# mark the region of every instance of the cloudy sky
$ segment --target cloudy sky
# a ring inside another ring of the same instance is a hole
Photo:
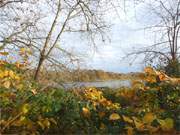
[[[96,44],[97,48],[95,51],[86,38],[82,35],[75,33],[69,34],[71,33],[64,34],[60,43],[60,44],[64,49],[72,51],[81,56],[82,56],[81,68],[96,69],[101,69],[106,71],[117,72],[123,72],[123,73],[140,71],[144,69],[143,57],[141,56],[136,59],[136,60],[132,57],[125,57],[127,53],[129,53],[136,49],[140,48],[144,46],[152,44],[153,38],[152,34],[142,29],[149,24],[153,23],[155,21],[149,12],[144,4],[139,4],[135,6],[132,1],[124,5],[123,0],[119,0],[120,3],[116,2],[116,0],[112,0],[114,5],[108,3],[110,7],[108,11],[103,14],[105,14],[104,18],[107,23],[111,25],[111,26],[106,33],[110,40],[106,40],[106,42],[101,42],[101,40],[97,40]],[[43,21],[46,22],[45,29],[51,26],[49,22],[51,19],[51,22],[54,18],[52,14],[48,14],[50,15]],[[61,58],[57,53],[57,58],[63,59]],[[45,12],[49,10],[44,10],[43,6],[42,9]],[[116,7],[118,8],[111,8]],[[36,9],[40,10],[39,8]],[[146,1],[152,1],[148,0]]]
[[[136,61],[131,57],[129,58],[125,57],[127,53],[129,53],[133,51],[133,49],[141,48],[143,46],[151,43],[152,42],[151,35],[146,32],[143,28],[152,20],[147,13],[148,12],[144,4],[140,4],[136,7],[132,4],[128,6],[127,6],[125,10],[125,11],[121,8],[117,8],[116,10],[112,10],[106,14],[106,21],[112,25],[107,33],[110,39],[110,41],[106,41],[105,43],[100,42],[97,42],[98,49],[95,51],[90,47],[86,45],[88,44],[82,37],[78,38],[77,36],[72,36],[71,40],[68,41],[66,40],[64,45],[69,48],[74,49],[78,52],[85,55],[85,57],[81,68],[96,69],[102,69],[106,71],[117,72],[121,72],[125,73],[130,72],[142,71],[144,67],[143,61],[143,57],[142,56],[137,58]]]

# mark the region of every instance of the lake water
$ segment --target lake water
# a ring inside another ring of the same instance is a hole
[[[64,82],[63,87],[69,89],[67,88],[72,88],[87,87],[101,87],[116,88],[125,87],[129,87],[131,86],[131,82],[128,80],[108,80],[110,81],[105,81],[89,82],[81,82],[65,83]]]

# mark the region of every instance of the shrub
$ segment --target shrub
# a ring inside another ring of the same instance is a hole
[[[166,67],[165,68],[165,72],[169,75],[175,77],[180,77],[180,64],[179,60],[173,60],[175,61],[170,61]]]
[[[1,116],[0,125],[2,134],[120,134],[151,134],[155,133],[160,134],[168,133],[173,134],[179,131],[180,117],[179,113],[180,107],[180,84],[178,78],[171,78],[165,74],[154,70],[149,67],[145,69],[146,74],[144,76],[143,80],[133,82],[131,88],[121,88],[117,90],[99,90],[95,88],[84,88],[86,89],[68,91],[61,89],[50,87],[45,87],[27,78],[19,63],[9,63],[5,61],[0,61],[0,96]]]

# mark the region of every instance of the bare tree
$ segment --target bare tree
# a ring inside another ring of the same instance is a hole
[[[0,22],[2,22],[0,25],[1,26],[0,33],[0,48],[5,49],[3,48],[10,49],[20,47],[30,47],[33,51],[32,57],[33,66],[36,66],[35,74],[34,75],[34,79],[37,79],[42,66],[47,64],[60,68],[66,69],[67,65],[66,61],[69,61],[70,63],[77,62],[79,59],[73,52],[65,49],[61,46],[61,42],[64,37],[62,36],[68,33],[80,33],[88,36],[94,46],[98,34],[104,41],[104,29],[108,27],[103,19],[104,11],[102,7],[107,3],[107,1],[99,0],[96,1],[92,0],[43,0],[39,1],[31,0],[25,0],[23,1],[19,0],[15,1],[7,0],[3,0],[0,4]]]
[[[0,8],[4,7],[9,4],[14,3],[24,2],[22,1],[24,0],[0,0]]]
[[[174,63],[179,62],[180,56],[179,36],[180,24],[180,0],[154,0],[152,1],[142,1],[147,4],[145,5],[148,7],[149,13],[152,13],[152,20],[155,20],[153,26],[152,24],[149,26],[145,28],[145,30],[149,30],[155,34],[158,41],[155,41],[155,43],[149,46],[146,46],[140,49],[136,50],[132,53],[127,54],[129,55],[133,55],[135,54],[137,56],[141,54],[145,54],[145,62],[150,62],[152,63],[153,61],[157,62],[157,61],[165,66],[169,65],[170,63]]]
[[[49,31],[44,41],[45,41],[40,51],[39,60],[34,77],[35,81],[38,77],[38,75],[43,64],[45,60],[49,59],[51,52],[52,54],[53,49],[57,49],[70,57],[71,61],[75,61],[77,60],[73,55],[72,53],[65,50],[59,46],[58,45],[58,41],[59,43],[64,32],[86,32],[92,35],[92,34],[96,33],[103,34],[103,30],[106,26],[101,19],[99,14],[98,16],[98,9],[100,6],[100,0],[96,1],[96,2],[92,0],[78,0],[74,1],[70,0],[68,1],[58,0],[53,4],[56,9],[54,18]],[[62,21],[60,21],[60,25],[58,24],[60,16]],[[76,24],[74,23],[76,20]],[[50,59],[53,60],[55,59]]]
[[[36,3],[37,5],[37,1],[31,0],[1,0],[0,3],[0,28],[1,26],[0,33],[0,49],[4,49],[6,46],[8,49],[9,45],[12,50],[13,45],[15,47],[19,47],[22,45],[30,46],[30,39],[29,35],[31,30],[36,28],[36,24],[40,18],[40,16],[37,11],[33,11],[32,8]]]

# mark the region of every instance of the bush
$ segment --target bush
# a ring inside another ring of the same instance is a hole
[[[171,78],[160,72],[155,71],[151,68],[146,68],[146,73],[143,80],[133,82],[131,88],[121,88],[117,90],[98,90],[95,88],[87,88],[80,90],[70,90],[68,91],[51,87],[45,87],[27,78],[23,70],[19,68],[19,64],[15,63],[8,63],[4,61],[1,61],[0,74],[0,94],[1,118],[0,123],[1,129],[1,133],[6,134],[120,134],[151,134],[155,133],[160,134],[168,133],[173,134],[179,131],[180,118],[179,114],[180,106],[180,86],[179,80]]]
[[[179,60],[176,60],[169,62],[167,66],[165,68],[165,72],[169,75],[175,77],[180,77],[180,64]]]

